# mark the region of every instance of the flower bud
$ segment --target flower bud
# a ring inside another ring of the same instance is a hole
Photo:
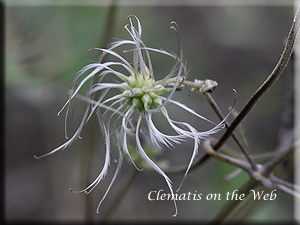
[[[149,94],[144,94],[141,99],[144,104],[144,109],[147,111],[149,111],[152,105],[152,99]]]
[[[140,98],[136,97],[135,96],[132,100],[132,106],[135,108],[142,109],[143,107],[143,103]]]
[[[156,108],[162,105],[162,99],[161,99],[157,97],[153,99],[153,106]]]
[[[142,88],[135,88],[137,87],[133,88],[133,92],[135,97],[139,97],[143,95],[144,93],[145,92],[140,89]]]

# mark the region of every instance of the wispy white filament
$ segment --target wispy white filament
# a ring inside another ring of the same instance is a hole
[[[149,135],[152,142],[157,148],[161,148],[161,144],[166,145],[164,146],[170,147],[170,146],[174,147],[173,143],[178,144],[179,144],[187,137],[184,135],[177,135],[171,136],[173,135],[168,135],[164,134],[157,129],[153,123],[152,119],[152,115],[151,113],[147,113],[146,117],[147,125],[149,129]]]
[[[174,195],[173,191],[172,182],[168,176],[151,160],[145,152],[140,142],[139,137],[139,133],[140,125],[143,115],[144,114],[140,113],[137,124],[136,130],[136,134],[135,139],[136,137],[136,143],[140,154],[144,161],[148,164],[157,172],[162,175],[166,182],[169,188],[172,195],[172,196]],[[177,214],[177,205],[175,199],[175,198],[173,199],[175,208],[175,212],[173,216],[176,216]]]
[[[142,27],[136,15],[128,16],[129,23],[125,27],[132,40],[118,40],[109,45],[108,49],[98,48],[93,48],[89,50],[97,50],[101,52],[98,62],[87,65],[78,72],[71,89],[68,99],[63,106],[58,115],[66,108],[65,125],[65,134],[67,138],[67,120],[71,102],[76,98],[86,102],[87,106],[79,126],[71,138],[59,147],[37,158],[48,156],[71,145],[80,135],[84,127],[90,120],[92,115],[96,114],[99,125],[104,137],[105,149],[104,164],[96,178],[85,188],[79,191],[72,191],[89,194],[108,174],[111,162],[111,151],[115,146],[118,150],[118,157],[116,169],[105,193],[98,204],[97,212],[106,197],[120,170],[123,160],[123,152],[137,170],[142,171],[134,160],[137,154],[152,168],[165,179],[172,197],[174,194],[172,181],[156,163],[149,157],[140,140],[140,130],[143,125],[147,126],[147,134],[152,144],[158,149],[164,146],[168,148],[175,147],[190,138],[194,143],[193,151],[185,173],[178,189],[180,189],[198,153],[200,141],[215,133],[224,126],[224,120],[217,124],[202,116],[184,104],[172,99],[177,89],[187,76],[187,69],[183,59],[182,41],[178,26],[175,22],[171,22],[171,27],[176,33],[178,44],[177,54],[172,53],[164,50],[147,47],[142,40]],[[210,122],[214,127],[207,131],[200,132],[194,127],[186,122],[173,120],[168,114],[167,106],[173,104],[199,119]],[[155,79],[150,54],[154,52],[164,55],[176,61],[169,72],[160,80]],[[175,133],[174,135],[166,134],[158,129],[153,118],[153,113],[161,113]],[[128,62],[125,56],[115,51],[118,47],[130,45],[130,48],[121,52],[125,54],[133,53],[133,63]],[[129,139],[134,139],[136,146],[136,153],[129,150]],[[109,74],[118,79],[116,82],[102,82]],[[80,94],[87,83],[91,86],[85,95]],[[110,55],[115,61],[103,62],[105,55]],[[174,216],[178,215],[175,197],[174,200],[175,211]],[[137,20],[137,28],[135,28],[133,19]],[[119,92],[112,95],[113,90]],[[117,68],[121,68],[123,72],[118,71]],[[112,141],[113,136],[117,142]],[[161,95],[166,93],[165,97]]]

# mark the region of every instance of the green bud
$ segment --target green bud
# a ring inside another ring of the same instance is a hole
[[[145,93],[140,89],[142,88],[133,88],[134,95],[135,97],[139,97],[143,95]]]
[[[153,99],[153,106],[157,108],[158,107],[162,105],[162,99],[161,99],[157,97]]]
[[[123,90],[123,95],[124,97],[128,97],[132,96],[132,92],[129,90],[125,90],[124,92]]]
[[[135,109],[136,108],[142,109],[143,107],[143,103],[140,98],[136,97],[135,96],[132,100],[132,105]]]
[[[153,87],[158,89],[155,91],[154,92],[155,94],[160,95],[164,93],[166,90],[167,92],[166,88],[165,88],[161,85],[156,85]]]
[[[156,98],[157,96],[154,92],[150,92],[149,94],[152,99]]]
[[[146,111],[149,111],[152,105],[152,99],[149,94],[144,94],[141,99],[144,104],[144,107]]]

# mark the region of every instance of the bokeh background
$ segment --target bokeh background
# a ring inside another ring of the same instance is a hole
[[[83,138],[65,150],[42,160],[37,160],[32,156],[43,154],[64,143],[64,116],[57,117],[57,113],[68,98],[68,92],[76,72],[89,63],[97,60],[98,52],[86,52],[93,47],[101,47],[115,38],[130,38],[124,27],[128,23],[127,16],[133,14],[139,17],[143,27],[143,41],[148,46],[177,52],[176,36],[173,30],[169,29],[171,21],[176,21],[180,28],[183,41],[184,54],[189,70],[189,80],[210,78],[217,81],[219,85],[213,95],[223,112],[227,113],[235,98],[233,89],[237,90],[237,96],[235,109],[239,111],[251,95],[270,73],[280,57],[293,17],[294,9],[292,4],[279,5],[191,5],[182,3],[179,7],[171,4],[159,5],[119,5],[117,1],[113,9],[109,4],[99,5],[43,5],[39,4],[9,5],[5,6],[5,147],[4,155],[5,171],[5,206],[4,213],[6,221],[83,221],[87,219],[101,220],[109,208],[112,201],[133,173],[135,167],[129,162],[125,162],[116,182],[101,207],[100,214],[96,214],[96,208],[108,185],[109,179],[104,180],[90,195],[70,193],[69,188],[79,190],[85,187],[84,180],[88,179],[84,172],[90,165],[89,181],[96,177],[102,167],[104,148],[102,136],[98,128],[91,132],[83,132]],[[114,221],[151,221],[155,220],[176,221],[204,221],[212,219],[225,202],[224,198],[219,201],[178,201],[178,216],[173,219],[174,207],[172,201],[156,201],[150,202],[147,198],[150,191],[164,189],[167,193],[167,187],[163,178],[154,171],[143,171],[138,174],[110,219]],[[272,151],[280,144],[282,115],[288,110],[292,109],[287,96],[292,96],[293,66],[292,61],[282,77],[255,107],[242,124],[249,146],[250,151],[255,153]],[[190,173],[182,188],[181,193],[221,193],[223,197],[226,192],[237,189],[248,179],[246,172],[227,182],[221,179],[235,168],[213,159],[203,166]],[[247,220],[252,221],[289,221],[293,219],[293,200],[279,193],[276,200],[257,203],[247,213]],[[184,90],[176,94],[175,99],[180,101],[217,123],[218,119],[203,96]],[[166,149],[156,160],[175,166],[187,165],[192,154],[193,142],[188,142],[173,149]],[[192,123],[200,130],[208,129],[210,125],[183,112],[171,109],[171,115],[176,120],[185,120]],[[162,78],[172,66],[170,61],[166,62],[153,53],[152,58],[156,77]],[[69,133],[74,132],[84,106],[79,103],[72,108],[77,119],[69,123]],[[93,146],[91,154],[92,161],[88,166],[83,162],[86,146]],[[182,178],[183,174],[170,176],[176,189]],[[292,170],[288,170],[293,162],[289,161],[285,164],[292,180]],[[219,138],[224,131],[220,131],[213,137]],[[198,158],[205,152],[201,147]],[[231,140],[227,144],[236,147]]]

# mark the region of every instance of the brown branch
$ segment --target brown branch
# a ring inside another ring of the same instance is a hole
[[[248,114],[254,106],[261,98],[271,87],[278,79],[283,72],[287,65],[292,54],[299,29],[300,24],[299,15],[299,6],[294,18],[287,40],[286,44],[279,60],[279,61],[275,67],[272,72],[265,81],[256,91],[250,98],[243,108],[239,114],[232,123],[218,142],[214,147],[215,150],[218,150],[226,141],[232,134],[235,129],[240,123]],[[191,170],[201,165],[211,157],[207,154],[206,154],[192,165]]]
[[[293,52],[294,46],[299,28],[300,23],[299,18],[299,8],[298,8],[291,27],[286,44],[279,60],[279,61],[275,67],[272,72],[262,85],[258,88],[245,105],[239,114],[216,145],[214,147],[215,150],[219,149],[233,132],[239,124],[248,114],[254,106],[261,98],[271,87],[278,79],[283,72],[286,67]]]
[[[231,135],[234,140],[245,156],[251,165],[252,169],[255,170],[256,170],[256,164],[252,158],[251,157],[248,151],[243,145],[234,132]],[[207,100],[217,115],[221,121],[223,120],[224,116],[222,112],[218,106],[218,105],[213,98],[209,93],[206,93],[204,94]],[[225,120],[225,125],[228,130],[229,128],[230,124],[226,121]]]

